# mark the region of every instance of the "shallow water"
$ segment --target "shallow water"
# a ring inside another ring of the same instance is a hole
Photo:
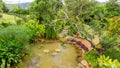
[[[37,44],[33,46],[32,47],[30,50],[30,55],[32,56],[25,57],[23,62],[19,64],[18,63],[18,68],[76,68],[77,63],[76,60],[77,55],[76,50],[74,47],[68,44],[64,45],[67,47],[62,47],[59,43],[55,42],[53,43],[38,44]],[[55,52],[55,49],[59,49],[61,50],[60,52],[56,52],[56,55],[53,56],[52,53]],[[50,50],[49,51],[48,53],[42,52],[46,49]],[[43,45],[43,48],[39,48],[40,45]]]

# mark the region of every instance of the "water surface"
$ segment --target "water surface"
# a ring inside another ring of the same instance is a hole
[[[66,47],[62,47],[58,42],[52,42],[52,43],[36,44],[31,47],[30,52],[30,56],[24,58],[24,61],[18,65],[19,67],[20,68],[76,68],[77,63],[76,60],[77,55],[76,50],[74,47],[68,44],[65,44]],[[60,52],[56,52],[55,49],[59,49],[61,50]],[[50,51],[48,52],[44,52],[45,49],[46,51],[46,49]],[[53,55],[53,52],[57,53],[55,54],[57,55]],[[41,45],[43,46],[41,49]]]

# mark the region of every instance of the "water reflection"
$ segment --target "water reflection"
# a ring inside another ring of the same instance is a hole
[[[59,43],[55,42],[53,43],[46,43],[42,44],[43,45],[43,48],[38,48],[38,46],[42,45],[40,44],[37,44],[33,46],[32,47],[30,50],[30,54],[32,55],[30,59],[27,59],[31,56],[25,57],[25,58],[24,62],[23,62],[18,65],[19,67],[20,68],[76,68],[77,63],[76,60],[77,55],[76,51],[74,47],[68,44],[64,45],[66,46],[66,48],[62,47]],[[44,52],[45,49],[47,49],[50,51],[48,52]],[[58,51],[54,50],[57,49],[58,49]],[[52,54],[55,53],[54,55]]]

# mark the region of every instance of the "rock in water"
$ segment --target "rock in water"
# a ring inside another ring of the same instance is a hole
[[[56,52],[60,52],[62,50],[60,49],[55,49]]]
[[[46,53],[50,52],[49,49],[45,49],[42,51]]]
[[[55,56],[59,53],[56,52],[52,52],[51,55],[53,56]]]

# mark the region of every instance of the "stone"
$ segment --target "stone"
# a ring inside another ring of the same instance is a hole
[[[45,49],[42,51],[46,53],[50,52],[49,49]]]
[[[55,49],[56,52],[60,52],[62,50],[58,48],[59,49]]]
[[[80,63],[79,62],[77,68],[87,68],[85,66]]]
[[[83,59],[81,62],[81,64],[85,65],[83,66],[88,66],[88,65],[87,61]]]
[[[56,52],[52,52],[51,55],[53,56],[55,56],[59,53]]]

